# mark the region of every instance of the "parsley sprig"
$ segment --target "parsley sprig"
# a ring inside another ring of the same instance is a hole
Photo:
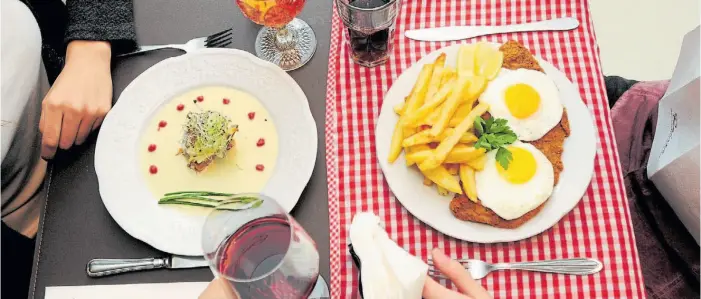
[[[473,147],[478,148],[483,148],[488,152],[492,150],[497,150],[496,155],[496,159],[504,169],[508,169],[508,165],[513,158],[511,152],[505,147],[510,144],[511,144],[517,140],[517,136],[507,124],[507,119],[496,119],[491,117],[485,120],[481,117],[477,117],[475,120],[474,126],[480,137]]]

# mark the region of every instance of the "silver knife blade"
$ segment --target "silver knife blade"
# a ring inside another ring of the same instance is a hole
[[[532,31],[555,31],[576,29],[579,25],[579,21],[575,18],[561,18],[530,23],[499,26],[454,26],[430,28],[418,29],[405,31],[404,35],[408,38],[421,41],[446,41],[461,40],[486,35],[501,33]]]
[[[204,257],[200,256],[180,256],[174,255],[169,258],[170,259],[167,268],[171,269],[188,268],[206,267],[210,265]]]
[[[418,29],[405,31],[405,36],[410,39],[422,41],[449,41],[466,39],[477,36],[474,32],[480,27],[462,26],[451,26],[449,27],[442,27]]]

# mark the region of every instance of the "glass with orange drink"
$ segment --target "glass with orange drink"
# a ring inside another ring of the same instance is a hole
[[[313,31],[307,23],[295,17],[301,12],[306,0],[235,0],[238,6],[247,18],[256,23],[264,26],[257,35],[255,46],[256,52],[258,57],[276,64],[287,71],[296,69],[308,62],[313,55],[316,48],[316,39]]]

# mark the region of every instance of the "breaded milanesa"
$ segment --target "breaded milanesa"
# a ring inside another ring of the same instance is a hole
[[[517,228],[538,214],[543,207],[545,202],[539,206],[520,217],[512,220],[505,220],[499,216],[490,209],[478,203],[473,202],[464,195],[456,195],[451,201],[449,206],[451,211],[455,217],[461,220],[483,223],[500,228]],[[553,128],[540,139],[530,142],[528,142],[542,152],[553,165],[554,177],[554,184],[557,185],[563,167],[561,158],[563,150],[564,140],[571,134],[566,111],[564,109],[562,118],[559,124]],[[543,72],[543,70],[529,50],[519,43],[515,41],[508,41],[499,48],[504,54],[503,67],[509,69],[517,69],[521,68],[534,70]],[[518,195],[514,195],[514,200],[518,200]]]

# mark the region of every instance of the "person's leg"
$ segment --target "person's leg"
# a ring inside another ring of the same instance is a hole
[[[10,228],[3,222],[2,224],[0,249],[1,253],[0,265],[1,269],[0,278],[0,283],[1,287],[0,297],[5,298],[27,298],[29,288],[35,243],[35,239],[30,239],[18,233]]]

